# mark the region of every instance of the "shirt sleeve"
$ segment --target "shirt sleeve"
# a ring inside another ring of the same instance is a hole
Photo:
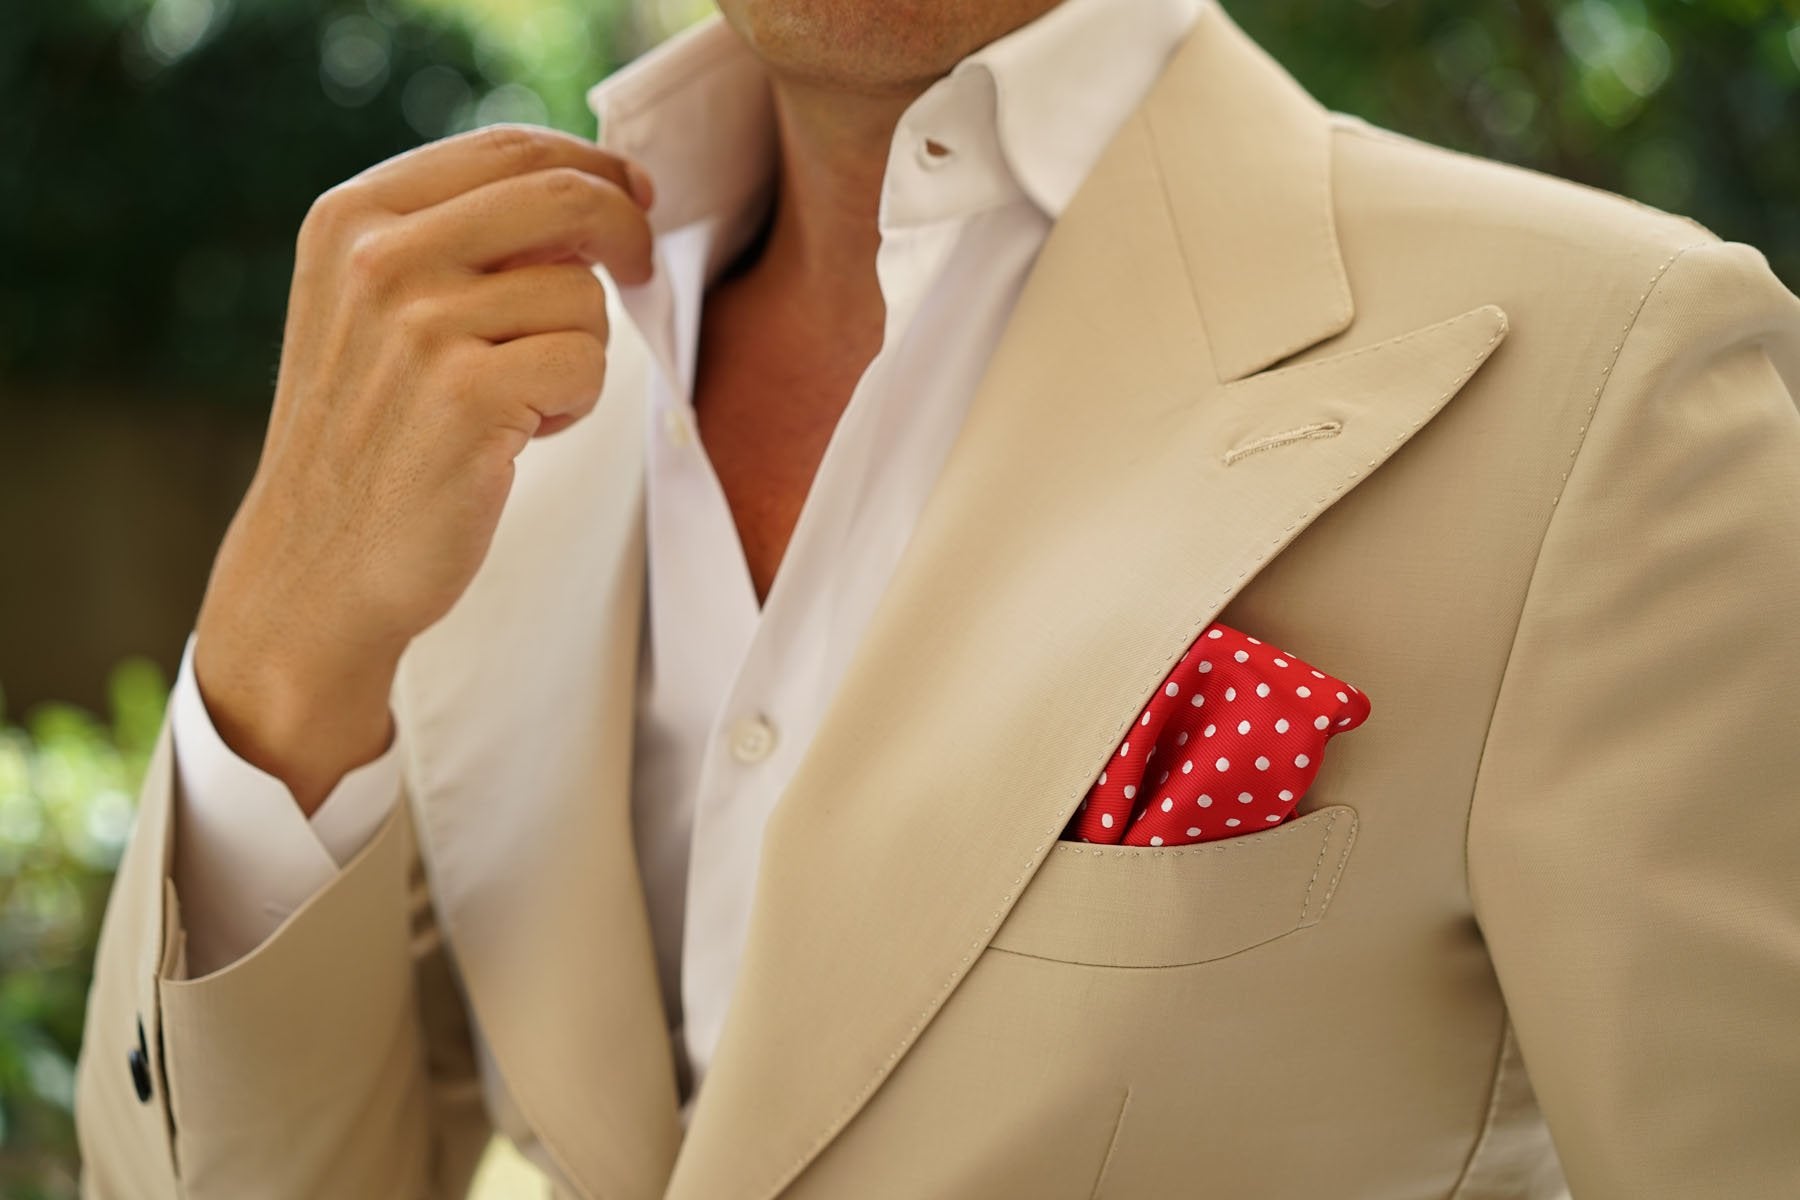
[[[176,787],[173,877],[184,919],[189,977],[197,978],[229,965],[258,947],[292,912],[321,889],[370,841],[392,809],[400,793],[400,731],[396,721],[392,740],[380,756],[347,772],[309,820],[282,781],[237,756],[218,734],[200,692],[192,665],[196,636],[190,632],[170,699]]]

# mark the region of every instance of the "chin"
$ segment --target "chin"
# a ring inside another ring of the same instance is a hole
[[[1057,0],[719,0],[719,7],[727,21],[774,74],[819,86],[866,92],[911,91],[948,72],[962,57],[1056,5]]]

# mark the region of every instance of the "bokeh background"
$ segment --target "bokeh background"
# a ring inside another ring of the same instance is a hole
[[[146,758],[215,547],[256,463],[276,362],[295,231],[311,199],[333,183],[418,142],[501,119],[540,122],[592,136],[584,89],[616,66],[710,10],[707,0],[5,0],[0,12],[0,928],[0,1197],[57,1200],[77,1195],[71,1089],[94,937]],[[1224,0],[1234,16],[1328,105],[1427,140],[1543,169],[1695,217],[1719,234],[1761,247],[1790,287],[1800,289],[1800,0],[1371,0],[1327,6],[1300,0]],[[518,1158],[497,1147],[483,1173],[484,1198],[542,1195]]]

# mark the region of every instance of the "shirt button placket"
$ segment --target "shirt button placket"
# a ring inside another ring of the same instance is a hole
[[[752,764],[760,762],[767,758],[775,745],[775,734],[772,725],[760,715],[742,717],[734,726],[730,738],[730,749],[734,758],[741,763]]]

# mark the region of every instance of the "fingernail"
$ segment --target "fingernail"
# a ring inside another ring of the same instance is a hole
[[[625,164],[625,170],[628,178],[630,194],[640,207],[648,211],[654,201],[654,188],[649,175],[637,164],[628,160]]]

